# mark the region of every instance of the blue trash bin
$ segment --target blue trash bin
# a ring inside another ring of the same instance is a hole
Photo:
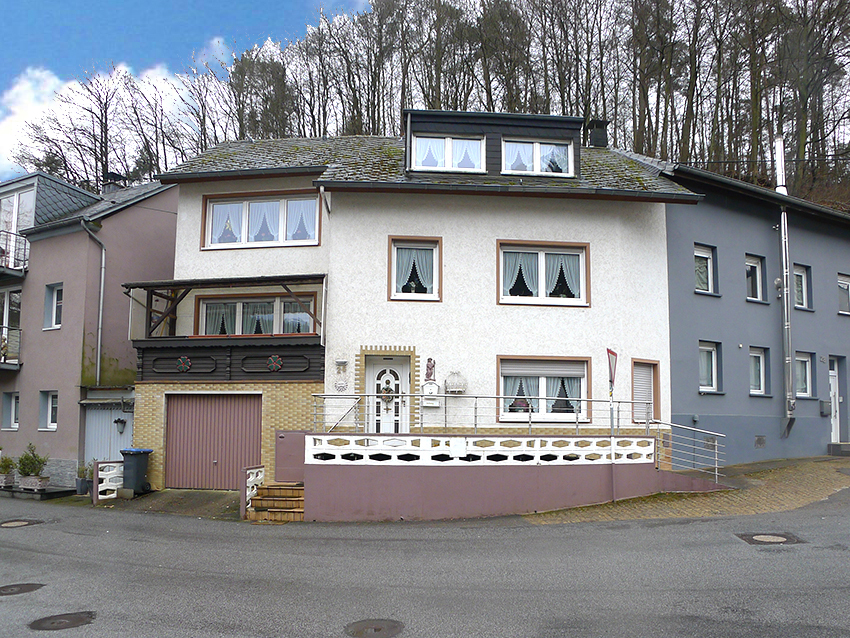
[[[146,493],[151,491],[151,486],[146,478],[149,455],[154,451],[150,449],[128,448],[120,450],[124,458],[123,479],[123,487],[126,489],[132,489],[135,494],[139,494]]]

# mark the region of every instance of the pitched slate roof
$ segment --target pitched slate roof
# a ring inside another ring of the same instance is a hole
[[[94,220],[110,215],[171,187],[164,185],[159,182],[148,183],[119,190],[104,194],[92,203],[83,207],[68,211],[61,215],[56,215],[48,221],[42,222],[37,221],[35,226],[21,231],[21,235],[31,235],[58,227],[79,223],[80,219],[84,218]]]
[[[701,187],[709,186],[716,189],[730,191],[768,203],[793,209],[808,215],[846,222],[850,222],[850,213],[845,212],[793,196],[779,193],[774,190],[684,164],[675,163],[648,157],[632,152],[618,150],[616,152],[649,168],[658,170],[661,175],[676,180],[685,180],[691,189],[702,189]]]
[[[45,174],[39,174],[37,179],[35,210],[35,225],[42,225],[67,216],[82,208],[90,205],[99,201],[100,197]]]
[[[430,172],[406,172],[404,164],[404,141],[398,138],[371,136],[345,136],[334,138],[298,138],[226,142],[157,177],[165,183],[300,173],[317,175],[316,184],[336,188],[442,190],[600,196],[644,198],[654,200],[679,200],[696,201],[697,196],[662,175],[658,170],[606,148],[581,148],[581,176],[577,178]]]

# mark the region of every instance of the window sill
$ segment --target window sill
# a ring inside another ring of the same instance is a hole
[[[837,314],[840,316],[850,317],[850,313],[841,311],[840,310]]]
[[[772,399],[774,395],[767,393],[752,393],[752,392],[748,395],[752,398],[765,398]]]
[[[201,247],[202,251],[236,250],[255,249],[282,248],[314,246],[319,246],[318,240],[305,240],[303,241],[295,241],[282,243],[260,242],[256,242],[248,244],[237,243],[231,244],[220,244],[206,245]]]
[[[712,291],[708,291],[694,290],[695,294],[703,296],[716,297],[718,298],[722,296],[720,293],[717,293]]]
[[[576,176],[571,173],[539,172],[529,171],[514,171],[502,170],[500,174],[507,176],[521,177],[525,176],[542,177],[569,178],[573,178]]]
[[[61,325],[57,326],[44,327],[43,330],[44,331],[52,331],[59,330],[61,329]]]
[[[411,172],[420,173],[451,173],[474,174],[487,174],[486,169],[468,169],[448,167],[414,167],[409,168]]]
[[[795,397],[797,400],[806,401],[815,401],[819,400],[818,397],[814,396],[802,396],[798,395]]]
[[[794,309],[799,311],[808,312],[812,313],[815,312],[813,308],[808,307],[804,306],[794,306]]]
[[[47,428],[49,427],[39,427],[38,430],[40,432],[56,432],[58,428],[57,427],[53,427]]]
[[[8,427],[2,427],[1,429],[0,427],[0,431],[5,432],[14,432],[18,431],[18,428]]]
[[[499,305],[536,306],[563,307],[568,307],[585,308],[590,307],[590,304],[581,300],[575,301],[571,299],[530,297],[522,297],[518,298],[510,297],[504,297],[499,300]]]
[[[399,302],[442,302],[441,297],[433,295],[411,295],[409,296],[391,296],[388,301]]]
[[[702,395],[718,395],[718,396],[727,394],[723,391],[715,390],[699,390],[699,394]]]
[[[761,299],[751,298],[747,297],[746,300],[749,303],[757,304],[762,305],[769,306],[771,302]]]

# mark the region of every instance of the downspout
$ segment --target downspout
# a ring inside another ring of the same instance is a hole
[[[81,227],[101,249],[101,259],[99,289],[98,306],[98,316],[96,346],[96,386],[101,386],[101,362],[102,340],[103,313],[105,278],[106,254],[106,249],[103,243],[92,231],[87,225],[88,220],[84,217],[81,221]]]
[[[787,208],[783,205],[781,209],[781,213],[779,229],[780,233],[782,269],[782,280],[781,284],[782,296],[784,383],[785,400],[781,439],[787,438],[795,422],[796,396],[794,369],[795,358],[792,343],[791,316],[792,310],[791,287],[791,269],[787,212]],[[776,136],[775,141],[776,171],[776,192],[787,196],[785,182],[784,144],[782,136]]]
[[[411,151],[412,153],[412,144],[411,121],[411,115],[408,111],[407,117],[407,121],[405,129],[405,173],[409,173],[412,162]]]

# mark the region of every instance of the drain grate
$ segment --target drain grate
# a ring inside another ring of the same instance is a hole
[[[0,596],[8,596],[22,594],[32,592],[37,590],[44,586],[43,584],[29,583],[24,584],[15,584],[3,586],[0,586]]]
[[[347,635],[356,638],[368,638],[372,637],[389,638],[397,635],[403,630],[404,626],[401,622],[389,619],[365,619],[367,620],[356,621],[345,626],[344,630]]]
[[[80,612],[56,615],[43,618],[36,620],[29,624],[29,627],[34,630],[59,630],[72,628],[90,624],[94,620],[96,615],[94,611]]]
[[[793,534],[782,532],[783,533],[765,532],[766,533],[742,534],[736,534],[737,537],[751,545],[786,545],[803,543],[805,542]]]
[[[0,527],[5,528],[15,528],[28,526],[43,523],[43,521],[37,520],[16,519],[10,520],[0,523]]]

